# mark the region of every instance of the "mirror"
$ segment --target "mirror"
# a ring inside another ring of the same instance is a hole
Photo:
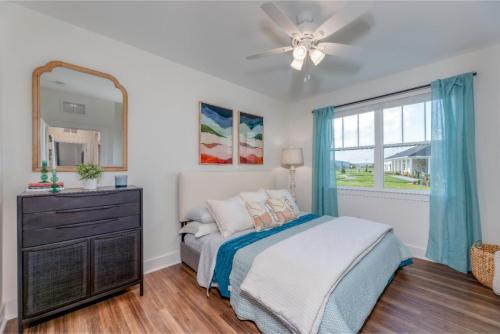
[[[122,171],[127,170],[127,92],[114,77],[108,74],[75,65],[57,61],[53,61],[42,67],[36,69],[33,74],[33,171],[39,171],[42,161],[46,160],[50,168],[54,167],[59,171],[76,171],[76,166],[83,163],[93,163],[101,166],[107,171]]]

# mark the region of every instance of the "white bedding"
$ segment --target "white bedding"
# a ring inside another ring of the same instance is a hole
[[[228,238],[224,239],[220,233],[212,233],[201,238],[200,254],[200,258],[197,271],[197,281],[200,286],[207,288],[209,288],[212,280],[216,260],[217,252],[220,246],[226,241],[254,231],[256,231],[252,228],[235,234]]]
[[[200,247],[200,258],[197,270],[197,281],[199,285],[208,289],[212,281],[218,249],[226,241],[238,237],[251,232],[255,232],[255,229],[252,228],[247,230],[239,232],[226,239],[224,239],[220,233],[213,233],[199,238],[196,242],[196,247]],[[299,217],[309,213],[307,212],[300,212]]]
[[[255,257],[254,261],[246,277],[241,286],[241,290],[247,293],[280,318],[293,332],[306,333],[317,333],[322,319],[326,303],[330,295],[342,278],[391,230],[391,226],[351,217],[340,217],[314,227],[279,242],[263,251]]]

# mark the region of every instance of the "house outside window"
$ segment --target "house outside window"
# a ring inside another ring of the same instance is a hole
[[[334,141],[335,162],[332,158],[332,166],[336,171],[337,187],[342,188],[372,189],[378,190],[426,192],[430,190],[431,179],[430,175],[431,139],[430,123],[431,113],[430,93],[426,91],[420,92],[363,105],[352,108],[338,108],[333,121],[334,133]]]

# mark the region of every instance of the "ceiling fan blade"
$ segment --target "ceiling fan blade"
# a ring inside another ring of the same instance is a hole
[[[345,44],[337,43],[329,43],[325,42],[323,43],[319,43],[316,48],[329,55],[337,56],[345,58],[358,58],[361,53],[361,48]]]
[[[267,2],[262,5],[261,8],[270,18],[270,19],[287,33],[290,37],[294,37],[296,35],[300,35],[300,31],[295,23],[286,15],[273,3]]]
[[[317,28],[314,33],[315,37],[319,40],[326,38],[331,35],[338,31],[352,22],[366,13],[370,7],[369,5],[365,4],[361,4],[357,3],[359,4],[349,6],[343,9],[339,12],[335,14],[328,19]]]
[[[286,47],[282,47],[273,49],[260,53],[245,57],[247,58],[245,59],[251,60],[274,55],[281,54],[289,52],[293,50],[293,48],[292,46],[288,46]]]

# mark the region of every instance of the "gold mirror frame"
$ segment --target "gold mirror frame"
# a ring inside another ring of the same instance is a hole
[[[60,61],[51,61],[45,65],[37,68],[33,71],[32,80],[32,172],[39,172],[41,163],[40,158],[40,140],[39,136],[40,114],[40,78],[43,73],[50,72],[55,68],[60,67],[66,68],[110,80],[114,83],[115,87],[122,92],[123,100],[123,145],[122,150],[123,162],[123,166],[102,166],[104,171],[112,172],[113,171],[127,171],[128,167],[128,95],[126,90],[115,77],[109,74],[80,66],[67,63]],[[77,166],[59,166],[56,171],[65,172],[77,172]]]

